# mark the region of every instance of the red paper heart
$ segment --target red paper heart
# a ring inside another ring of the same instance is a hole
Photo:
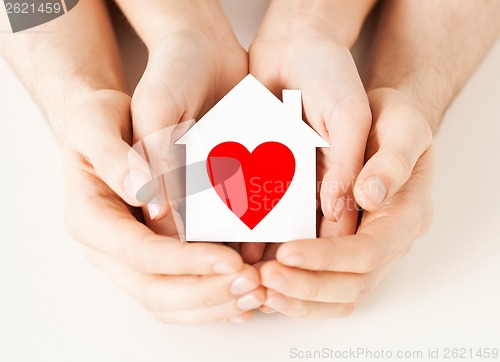
[[[251,153],[242,145],[236,142],[224,142],[214,147],[209,154],[207,160],[207,171],[212,185],[220,198],[237,217],[252,230],[278,203],[286,192],[292,181],[295,171],[295,159],[293,154],[287,146],[277,142],[267,142],[260,145]]]

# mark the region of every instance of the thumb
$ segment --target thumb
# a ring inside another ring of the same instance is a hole
[[[127,203],[132,206],[141,206],[148,202],[156,192],[157,186],[151,175],[149,165],[137,149],[133,148],[124,140],[128,138],[127,134],[130,127],[130,97],[122,93],[111,91],[104,91],[85,103],[85,107],[71,122],[68,132],[66,146],[78,153],[84,162],[88,164],[99,178]]]
[[[408,180],[418,159],[430,146],[432,142],[432,132],[425,118],[420,111],[402,99],[400,95],[391,90],[377,90],[369,94],[374,123],[371,132],[369,144],[378,144],[378,150],[367,149],[373,154],[368,160],[357,178],[354,190],[355,199],[362,208],[371,211],[376,209],[395,194]]]

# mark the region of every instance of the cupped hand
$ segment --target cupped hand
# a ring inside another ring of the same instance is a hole
[[[330,148],[318,150],[318,180],[321,184],[320,196],[322,215],[335,223],[336,234],[342,235],[355,233],[358,214],[353,195],[353,188],[357,176],[362,169],[367,139],[371,123],[371,114],[367,96],[349,49],[335,35],[335,31],[322,23],[304,15],[286,12],[282,14],[274,12],[265,19],[249,52],[250,72],[279,97],[282,89],[301,89],[302,95],[305,121],[326,140],[330,143]],[[242,245],[242,254],[245,260],[258,261],[263,257],[264,245],[257,249],[254,245]]]
[[[360,224],[355,235],[339,235],[335,226],[326,218],[322,218],[319,239],[293,241],[281,245],[276,253],[276,260],[265,262],[260,266],[261,282],[267,289],[267,297],[263,312],[277,311],[295,317],[323,318],[344,316],[352,312],[355,304],[381,283],[396,262],[409,251],[414,241],[429,228],[432,217],[431,191],[433,170],[433,151],[431,145],[432,136],[428,125],[421,113],[403,94],[391,89],[376,89],[368,93],[374,116],[373,124],[367,145],[367,162],[358,179],[355,190],[362,200],[365,195],[361,191],[366,184],[365,180],[375,175],[384,181],[393,195],[374,211],[363,210]]]
[[[198,119],[242,79],[248,74],[248,55],[237,41],[229,25],[222,17],[216,26],[193,22],[190,28],[171,32],[165,35],[151,47],[148,64],[144,74],[137,87],[132,99],[133,143],[142,142],[147,151],[153,174],[160,183],[155,196],[149,203],[145,212],[148,226],[160,233],[165,233],[165,217],[169,215],[170,205],[168,196],[169,186],[164,174],[177,167],[172,155],[175,151],[171,146],[176,140],[172,139],[174,127],[181,122]]]
[[[149,167],[140,156],[135,154],[129,145],[131,140],[130,97],[120,92],[107,90],[95,93],[83,103],[70,121],[63,152],[65,203],[65,222],[69,234],[84,245],[88,259],[104,271],[122,288],[161,321],[169,323],[202,323],[229,319],[236,322],[242,322],[251,318],[251,311],[262,304],[265,293],[255,269],[244,264],[240,256],[229,247],[215,244],[180,242],[173,227],[168,236],[156,234],[136,218],[141,213],[126,204],[138,206],[143,205],[135,199],[138,173],[147,173]]]

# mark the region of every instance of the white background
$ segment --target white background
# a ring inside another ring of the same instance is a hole
[[[310,349],[328,347],[339,349],[366,347],[378,350],[423,349],[430,347],[500,347],[500,193],[498,189],[500,182],[500,42],[495,47],[451,107],[436,139],[437,162],[434,223],[429,233],[416,242],[412,252],[398,264],[384,283],[360,305],[355,313],[346,319],[317,321],[291,319],[278,315],[258,315],[247,325],[220,324],[201,326],[177,326],[160,324],[116,288],[106,276],[85,261],[80,246],[63,231],[62,189],[59,151],[39,112],[19,83],[4,64],[0,62],[0,156],[1,172],[0,185],[2,206],[0,215],[0,361],[73,361],[288,361],[290,348]],[[238,2],[226,0],[225,4],[244,44],[248,44],[267,1]],[[137,69],[130,73],[132,81],[136,80],[145,56],[138,56],[127,61],[127,66]],[[123,52],[142,49],[140,45],[129,44]]]

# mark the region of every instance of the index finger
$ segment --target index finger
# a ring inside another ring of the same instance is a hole
[[[383,244],[369,234],[358,234],[330,239],[315,239],[294,241],[283,245],[278,251],[277,256],[277,260],[284,265],[294,267],[315,271],[329,271],[355,273],[368,273],[374,271],[398,254],[398,246],[391,242],[385,242]]]

